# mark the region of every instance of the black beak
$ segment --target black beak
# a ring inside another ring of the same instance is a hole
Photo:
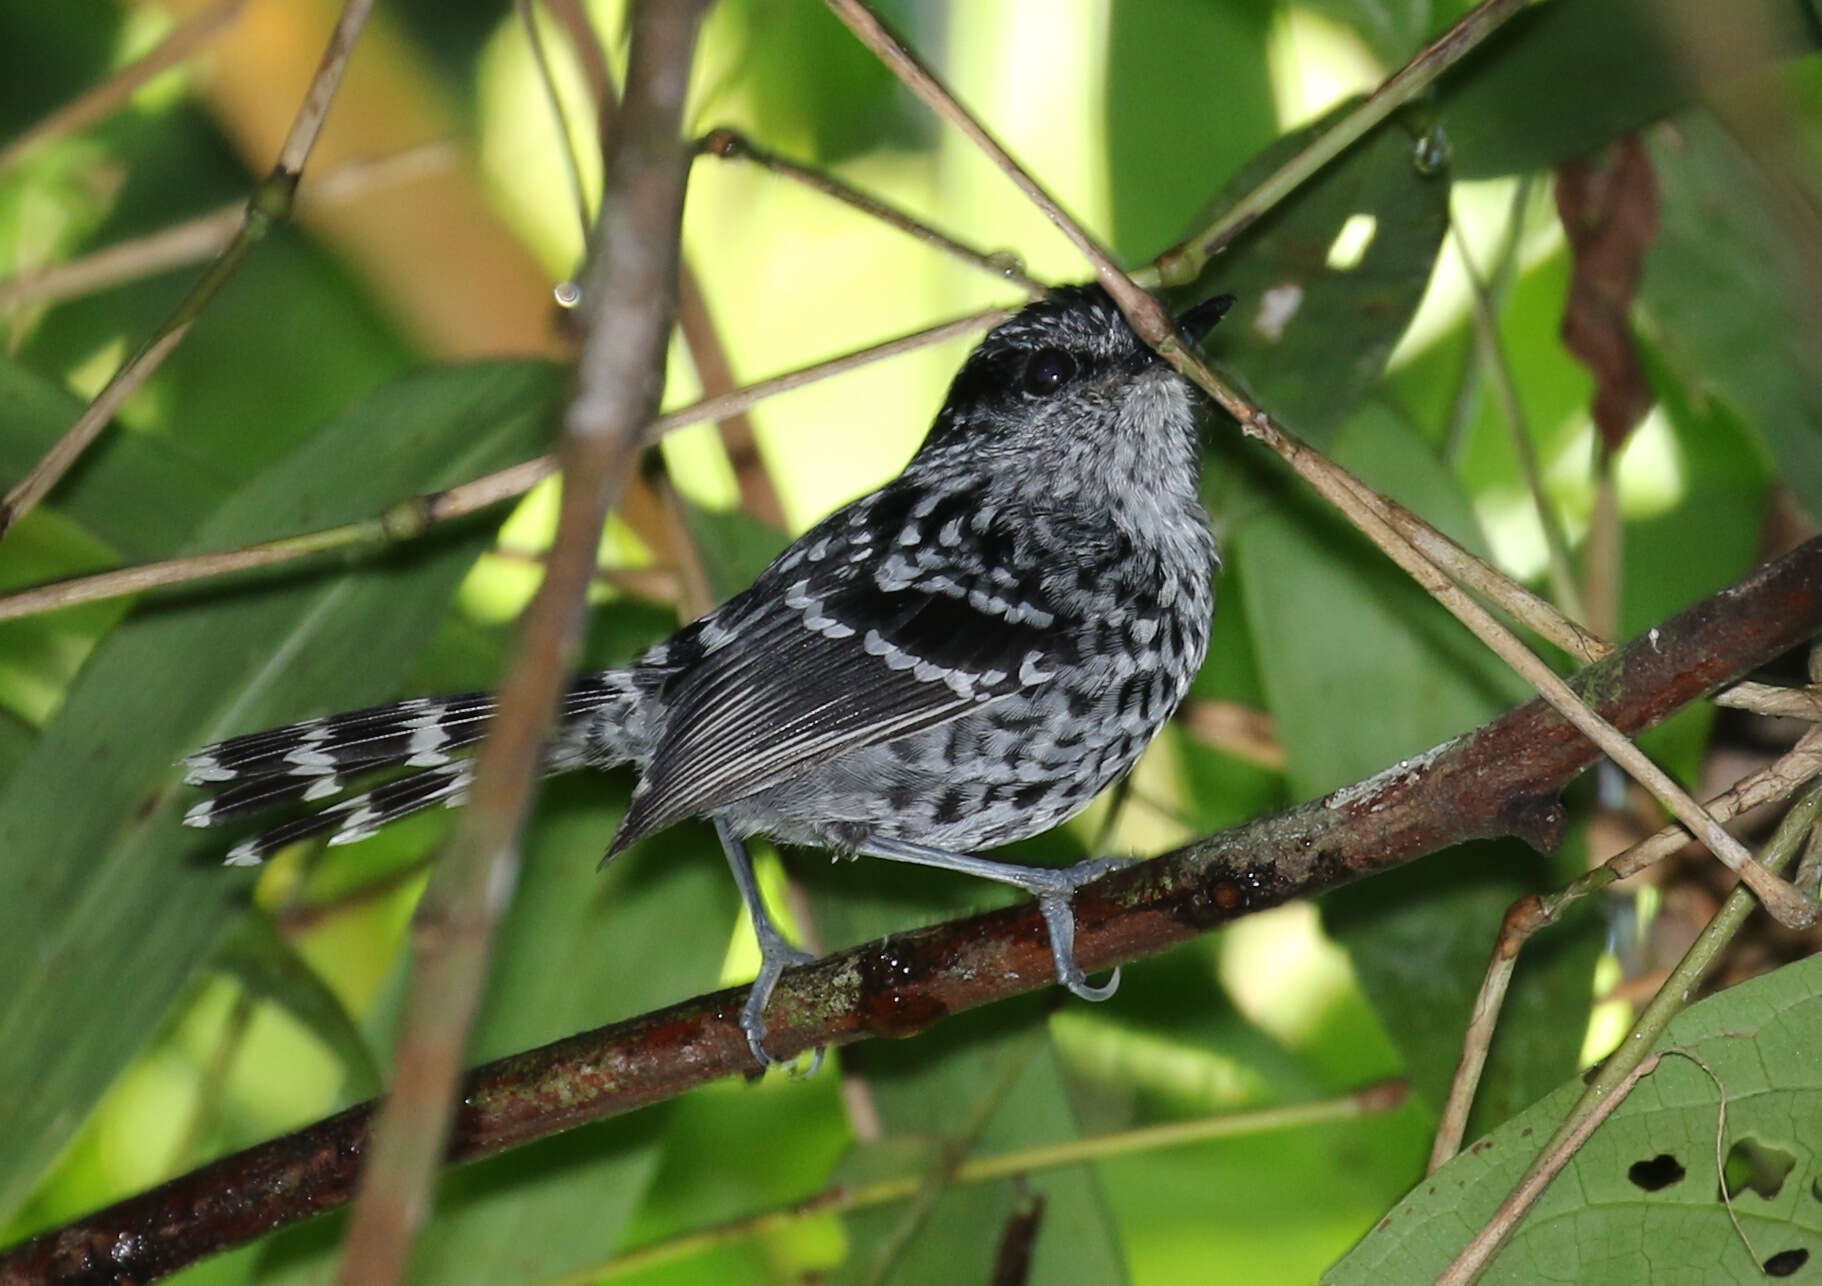
[[[1236,302],[1235,295],[1225,293],[1213,297],[1188,309],[1176,319],[1177,328],[1192,346],[1199,344]]]

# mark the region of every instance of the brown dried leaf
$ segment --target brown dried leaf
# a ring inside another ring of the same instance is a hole
[[[1642,276],[1644,258],[1658,228],[1658,198],[1649,156],[1639,135],[1622,138],[1602,158],[1569,162],[1557,170],[1555,191],[1558,210],[1572,254],[1573,268],[1562,331],[1565,344],[1593,373],[1596,388],[1591,414],[1608,451],[1618,451],[1654,401],[1638,359],[1627,317]]]

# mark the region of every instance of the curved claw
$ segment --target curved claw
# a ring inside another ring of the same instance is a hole
[[[1094,1002],[1102,1002],[1112,997],[1119,988],[1121,980],[1121,969],[1116,966],[1107,982],[1100,986],[1093,986],[1088,983],[1084,974],[1077,970],[1074,977],[1060,979],[1071,993],[1084,1000]]]
[[[762,959],[760,970],[750,991],[739,1020],[739,1025],[746,1037],[749,1049],[763,1070],[783,1061],[770,1055],[763,1045],[766,1029],[764,1015],[776,985],[785,969],[814,962],[816,956],[790,947],[774,933],[760,934]],[[813,1075],[820,1067],[825,1051],[819,1046],[810,1070],[803,1075]]]
[[[1075,925],[1070,891],[1041,894],[1039,903],[1050,937],[1057,980],[1073,994],[1085,1000],[1099,1002],[1108,999],[1117,991],[1122,976],[1117,966],[1107,984],[1097,987],[1090,985],[1074,954]],[[1099,867],[1091,872],[1083,872],[1083,880],[1094,878],[1109,868],[1099,864],[1113,859],[1099,859],[1070,868],[1072,875],[1087,867]]]

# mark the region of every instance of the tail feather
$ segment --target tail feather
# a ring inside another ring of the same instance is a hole
[[[473,775],[473,762],[464,761],[398,778],[312,814],[298,818],[236,844],[224,858],[227,865],[257,865],[290,843],[328,832],[331,846],[366,839],[390,822],[441,802],[451,807],[463,802]]]
[[[238,817],[287,805],[320,800],[341,794],[349,784],[343,775],[331,773],[318,776],[271,775],[237,782],[215,795],[200,801],[189,809],[184,818],[184,824],[195,827],[209,827],[223,824]]]
[[[349,843],[406,814],[440,803],[453,806],[464,800],[473,765],[457,756],[475,746],[487,733],[496,704],[491,693],[473,693],[449,698],[417,698],[239,736],[205,747],[182,760],[186,781],[212,792],[183,818],[187,825],[208,827],[276,807],[321,801],[340,794],[364,778],[396,766],[423,769],[394,779],[235,845],[226,859],[231,864],[254,864],[295,840],[331,831],[331,843]],[[607,671],[580,677],[566,693],[559,710],[557,730],[546,751],[546,772],[562,772],[591,763],[618,763],[628,757],[620,727],[633,707],[634,689],[629,671]]]
[[[324,718],[305,721],[216,743],[183,759],[188,783],[200,785],[274,775],[321,775],[349,767],[425,760],[420,767],[447,762],[448,752],[475,743],[484,734],[494,708],[492,694],[476,693],[445,699],[420,698]]]

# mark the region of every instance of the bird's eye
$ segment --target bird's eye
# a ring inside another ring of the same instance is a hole
[[[1076,361],[1067,352],[1053,348],[1046,348],[1035,353],[1027,362],[1024,373],[1024,384],[1027,391],[1035,395],[1044,396],[1054,393],[1066,384],[1077,373]]]

